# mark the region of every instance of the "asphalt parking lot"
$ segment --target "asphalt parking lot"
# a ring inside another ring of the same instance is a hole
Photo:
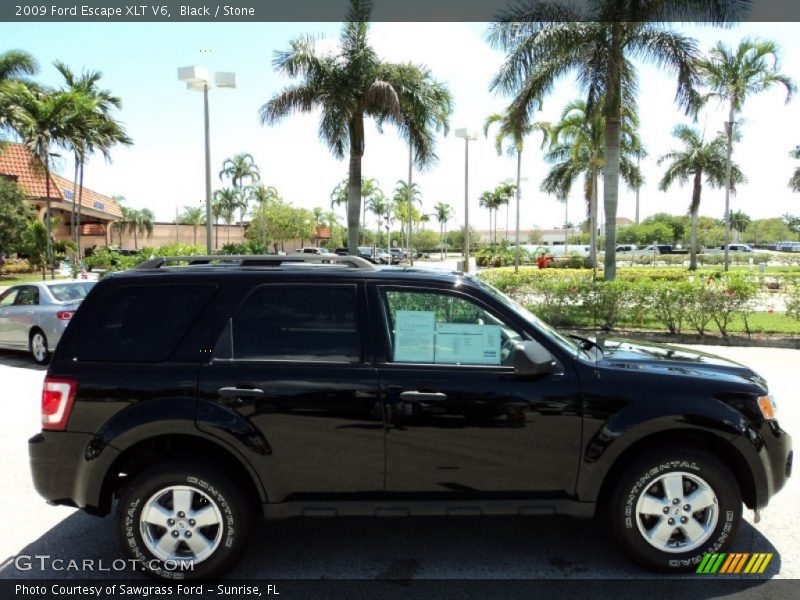
[[[586,522],[559,518],[423,518],[406,520],[386,519],[296,520],[258,525],[250,551],[230,577],[284,579],[438,579],[631,578],[651,579],[658,576],[635,567],[617,551],[601,527]],[[39,395],[44,371],[22,354],[0,351],[0,380],[3,392],[0,402],[0,451],[3,458],[0,522],[0,578],[93,577],[92,573],[30,569],[17,570],[14,558],[19,555],[48,555],[68,560],[89,558],[109,564],[123,555],[116,543],[113,517],[95,518],[71,508],[48,506],[32,488],[27,457],[27,439],[39,429]],[[763,578],[800,578],[800,484],[796,475],[763,514],[761,522],[754,526],[752,512],[745,512],[746,520],[731,550],[746,552],[776,552]],[[778,400],[778,415],[783,427],[800,440],[800,408],[796,393],[800,351],[780,349],[700,347],[751,366],[767,378]]]

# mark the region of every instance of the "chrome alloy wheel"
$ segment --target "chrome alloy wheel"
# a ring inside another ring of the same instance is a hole
[[[37,331],[31,338],[31,351],[36,361],[40,362],[44,361],[47,356],[47,344],[43,333]]]
[[[221,542],[223,530],[223,522],[222,515],[216,503],[204,491],[188,486],[170,486],[157,492],[147,500],[139,518],[141,536],[148,549],[154,556],[163,561],[169,560],[201,562],[212,556]]]
[[[718,500],[711,486],[701,478],[696,475],[684,472],[671,472],[659,476],[648,485],[638,498],[635,509],[635,516],[640,533],[649,544],[660,551],[672,553],[681,553],[691,551],[699,547],[709,539],[717,525],[719,514]]]

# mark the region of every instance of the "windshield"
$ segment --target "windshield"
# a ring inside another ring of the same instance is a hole
[[[74,283],[67,283],[50,285],[48,289],[56,300],[62,302],[73,302],[83,300],[93,286],[95,282],[78,282]]]
[[[539,318],[523,306],[512,299],[508,296],[489,284],[476,277],[469,275],[464,275],[467,277],[522,318],[530,323],[554,342],[567,352],[573,354],[580,352],[580,345],[560,333],[550,325]]]

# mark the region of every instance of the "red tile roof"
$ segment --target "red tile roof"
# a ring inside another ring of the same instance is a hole
[[[40,198],[46,198],[46,191],[44,167],[39,159],[33,159],[29,151],[22,144],[2,143],[0,147],[0,175],[9,175],[16,178],[16,181],[27,195]],[[51,176],[50,193],[51,199],[62,200],[62,196]]]
[[[0,175],[8,175],[14,177],[25,193],[30,196],[42,198],[46,196],[45,176],[44,169],[40,161],[34,159],[28,150],[22,144],[4,143],[0,147]],[[82,206],[110,214],[116,217],[122,217],[122,212],[118,203],[111,198],[98,193],[84,186],[81,202]],[[51,172],[50,199],[72,202],[73,182]]]

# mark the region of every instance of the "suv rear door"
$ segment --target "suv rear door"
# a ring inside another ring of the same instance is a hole
[[[199,385],[198,426],[216,435],[247,437],[249,433],[225,421],[245,423],[261,438],[265,448],[262,456],[249,456],[264,483],[271,502],[310,499],[322,493],[354,494],[383,492],[385,463],[384,432],[375,368],[364,331],[366,309],[363,285],[349,282],[309,282],[307,277],[300,281],[260,284],[251,290],[231,316],[214,349],[212,359],[201,367]],[[209,402],[216,406],[209,415]]]
[[[562,365],[562,372],[531,379],[515,376],[513,365],[515,344],[529,337],[521,329],[477,298],[466,293],[432,287],[376,285],[370,288],[372,323],[376,324],[377,366],[387,414],[387,492],[412,492],[436,498],[487,498],[494,494],[531,496],[572,494],[575,485],[581,434],[581,412],[578,380],[570,365]]]

